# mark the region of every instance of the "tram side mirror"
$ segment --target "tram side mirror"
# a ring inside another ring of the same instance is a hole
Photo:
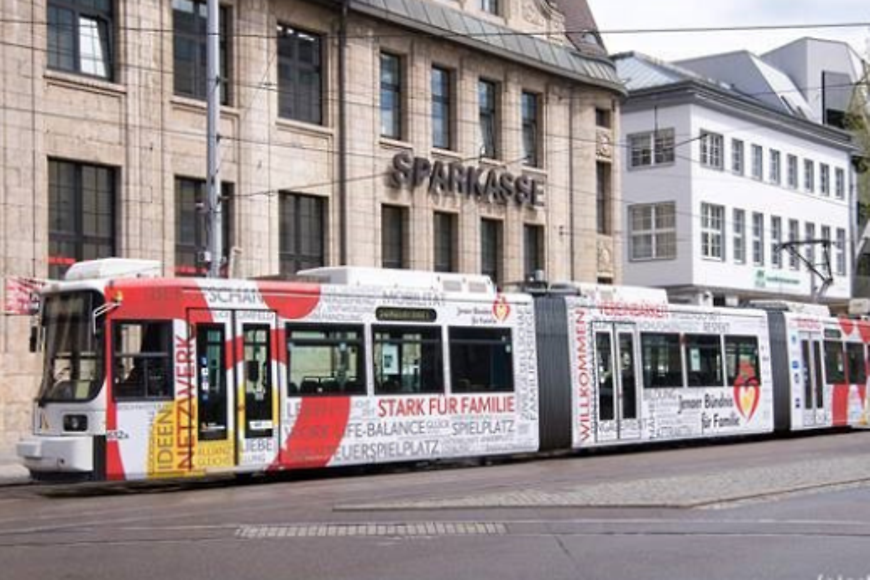
[[[258,383],[260,378],[259,365],[258,361],[246,361],[246,373],[247,381],[251,383]]]

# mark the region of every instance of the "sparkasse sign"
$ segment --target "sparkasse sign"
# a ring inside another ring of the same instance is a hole
[[[499,168],[467,167],[458,162],[432,161],[426,158],[413,156],[407,152],[399,152],[393,158],[392,166],[389,172],[389,184],[395,188],[408,187],[412,190],[425,185],[431,195],[445,194],[473,196],[505,204],[513,200],[517,205],[534,207],[543,205],[543,183],[526,175],[516,176]]]

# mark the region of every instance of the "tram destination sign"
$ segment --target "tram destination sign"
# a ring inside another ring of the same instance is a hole
[[[458,162],[433,161],[423,157],[415,157],[407,152],[399,152],[393,157],[392,166],[389,172],[389,184],[396,189],[407,187],[413,190],[425,185],[431,195],[450,194],[490,200],[498,203],[507,204],[513,201],[516,205],[534,207],[543,205],[543,183],[526,175],[516,176],[498,167],[487,169],[479,167],[468,167]]]
[[[376,309],[376,317],[378,321],[401,322],[423,322],[427,323],[436,322],[437,318],[437,312],[433,309],[394,307],[380,307]]]

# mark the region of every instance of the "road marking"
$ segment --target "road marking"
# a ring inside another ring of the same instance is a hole
[[[378,523],[275,525],[243,525],[236,530],[235,537],[242,539],[258,539],[316,537],[424,537],[447,536],[487,536],[507,534],[507,527],[505,523],[485,522],[437,522],[391,523]]]

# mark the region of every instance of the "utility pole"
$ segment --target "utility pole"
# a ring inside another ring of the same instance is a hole
[[[207,9],[207,85],[207,202],[208,220],[206,229],[207,235],[207,245],[208,277],[220,277],[223,253],[221,187],[219,160],[219,140],[218,129],[220,117],[221,95],[220,60],[220,23],[219,0],[208,0]]]

